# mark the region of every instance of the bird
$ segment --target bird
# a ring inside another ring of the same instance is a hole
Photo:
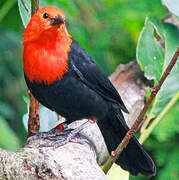
[[[77,120],[80,120],[86,118],[95,122],[96,122],[103,136],[109,152],[114,151],[126,134],[129,129],[124,118],[122,111],[128,113],[128,111],[123,102],[118,92],[103,72],[95,63],[92,58],[84,48],[67,32],[65,22],[65,15],[63,11],[56,7],[50,6],[44,6],[38,10],[31,18],[24,32],[23,41],[23,67],[24,75],[27,86],[33,95],[41,104],[62,116],[66,119],[65,124],[67,125]],[[122,168],[130,172],[134,177],[140,173],[146,176],[155,176],[156,172],[156,167],[152,159],[140,144],[135,137],[132,137],[127,146],[122,152],[116,162]],[[85,123],[68,134],[68,141],[75,133],[86,127],[86,123]],[[56,146],[63,144],[62,141],[57,142]],[[63,131],[63,127],[61,123],[61,128]]]

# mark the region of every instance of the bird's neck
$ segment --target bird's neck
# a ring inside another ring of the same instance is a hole
[[[70,50],[70,46],[72,42],[70,35],[65,31],[61,32],[59,29],[58,31],[50,32],[47,31],[41,34],[38,39],[24,43],[24,49],[23,64],[24,72],[26,76],[31,82],[36,81],[34,82],[39,83],[43,82],[49,84],[50,84],[57,80],[62,78],[64,74],[68,71],[68,53]]]

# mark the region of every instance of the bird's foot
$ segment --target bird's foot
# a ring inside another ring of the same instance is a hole
[[[27,143],[31,141],[32,140],[41,139],[45,139],[49,140],[48,142],[44,144],[40,144],[39,147],[52,147],[56,148],[65,144],[69,142],[74,142],[83,144],[84,143],[92,144],[85,138],[83,138],[79,136],[77,136],[78,133],[87,126],[90,122],[88,121],[86,122],[80,126],[74,129],[68,129],[62,130],[60,127],[59,129],[59,125],[56,127],[47,132],[42,132],[32,133],[28,138],[26,142]]]
[[[75,129],[71,130],[64,130],[63,133],[60,133],[62,134],[55,137],[51,137],[45,138],[49,140],[48,142],[44,144],[40,144],[39,147],[52,147],[56,148],[66,144],[69,142],[73,142],[83,144],[83,143],[87,143],[90,144],[90,143],[87,139],[83,138],[79,135],[77,134],[79,133],[74,132]]]
[[[39,132],[31,133],[27,138],[26,142],[28,142],[32,140],[41,139],[41,138],[46,139],[50,137],[54,137],[60,135],[62,135],[63,130],[67,128],[67,124],[65,122],[63,123],[62,123],[58,125],[54,128],[47,132]]]

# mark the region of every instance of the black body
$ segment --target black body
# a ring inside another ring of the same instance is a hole
[[[71,49],[68,55],[69,58],[68,63],[68,72],[64,74],[63,78],[61,80],[57,80],[49,85],[43,83],[29,82],[25,75],[27,85],[30,90],[35,97],[43,105],[65,117],[68,123],[70,123],[77,120],[94,116],[98,119],[98,125],[102,133],[109,151],[115,150],[129,129],[126,123],[122,114],[121,109],[126,112],[128,112],[118,93],[114,87],[102,71],[98,68],[89,55],[80,45],[78,42],[72,39]],[[117,162],[122,168],[129,171],[132,175],[136,175],[141,172],[143,175],[150,176],[155,175],[155,166],[152,160],[139,143],[134,136],[130,141],[127,147],[123,151],[120,156]]]

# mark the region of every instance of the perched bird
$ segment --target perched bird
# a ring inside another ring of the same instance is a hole
[[[66,118],[66,124],[69,124],[74,121],[86,118],[93,120],[96,120],[103,136],[109,152],[115,150],[129,129],[121,111],[128,112],[119,94],[112,84],[101,70],[96,65],[85,49],[81,47],[82,46],[67,33],[65,26],[65,14],[58,8],[50,6],[45,6],[37,11],[32,17],[25,30],[23,41],[24,50],[23,55],[23,66],[25,79],[28,87],[36,99],[43,105],[55,112]],[[134,136],[120,155],[116,163],[120,165],[123,169],[128,170],[133,175],[140,173],[146,176],[154,176],[156,172],[155,166],[151,158],[139,143]],[[75,134],[73,130],[71,133],[66,140],[67,140]],[[63,144],[63,140],[55,142],[59,145]],[[83,125],[77,128],[76,132],[85,126]]]

